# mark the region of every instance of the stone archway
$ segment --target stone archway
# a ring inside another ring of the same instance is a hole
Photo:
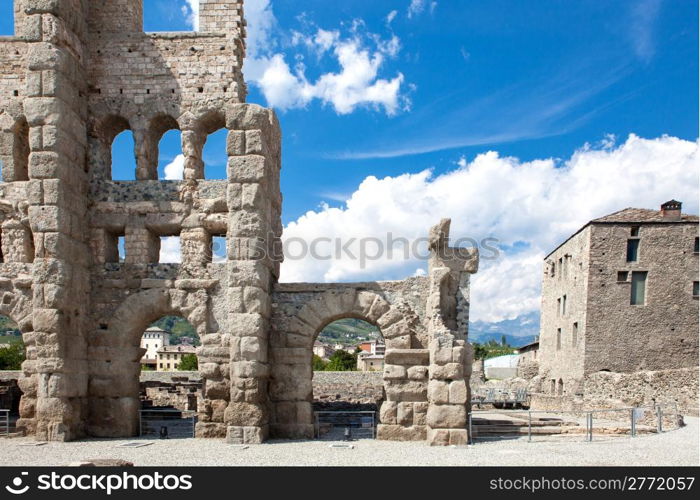
[[[339,319],[348,318],[360,319],[378,327],[385,341],[387,360],[393,362],[402,357],[404,353],[423,354],[420,361],[427,363],[427,350],[422,348],[416,326],[417,317],[407,304],[392,304],[378,292],[339,286],[335,289],[323,291],[304,304],[294,317],[284,323],[287,328],[284,332],[273,330],[271,341],[271,360],[270,397],[273,408],[271,432],[275,437],[310,438],[314,435],[312,408],[312,356],[313,344],[321,330],[327,325]],[[387,423],[396,424],[396,412],[386,411],[384,407],[397,407],[397,386],[409,381],[407,367],[390,365],[384,371],[384,387],[388,402],[383,403],[381,413],[387,416]],[[427,366],[422,371],[423,385],[416,374],[414,398],[409,403],[427,401]],[[424,432],[416,438],[424,438]],[[417,361],[414,355],[411,364]]]
[[[166,315],[180,316],[190,322],[200,337],[206,332],[207,304],[207,293],[202,290],[190,292],[177,289],[154,288],[131,295],[116,309],[106,329],[98,331],[91,340],[91,371],[89,381],[90,415],[89,420],[89,435],[101,437],[121,437],[137,435],[138,429],[140,361],[145,350],[140,347],[141,334],[154,321]]]
[[[36,410],[38,394],[39,376],[36,372],[36,337],[33,331],[33,323],[32,304],[30,299],[16,290],[0,292],[0,315],[6,316],[15,323],[20,331],[25,350],[25,360],[22,365],[22,375],[18,382],[19,388],[22,392],[19,405],[19,418],[16,423],[17,430],[23,430],[27,434],[34,434],[36,427]]]

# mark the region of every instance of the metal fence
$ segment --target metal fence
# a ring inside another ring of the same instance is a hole
[[[10,410],[0,409],[0,436],[9,436],[10,432]]]
[[[477,389],[472,394],[471,401],[472,405],[479,407],[489,404],[499,408],[509,408],[525,407],[529,406],[530,396],[527,389],[523,389],[507,390],[495,388],[489,388],[485,389]]]
[[[320,439],[337,441],[351,439],[372,439],[376,438],[376,411],[314,411],[315,438]]]
[[[139,436],[152,436],[162,438],[191,438],[195,436],[195,429],[197,414],[193,411],[186,411],[175,409],[158,409],[153,408],[140,410],[139,417]]]
[[[494,411],[484,410],[470,412],[468,418],[470,441],[484,440],[525,439],[529,441],[579,441],[590,442],[594,440],[606,440],[622,437],[635,437],[641,434],[661,433],[667,430],[674,430],[681,426],[682,419],[676,404],[656,404],[651,406],[571,411],[528,410]]]

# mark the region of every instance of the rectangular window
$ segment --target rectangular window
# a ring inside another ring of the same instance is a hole
[[[550,273],[550,277],[554,277],[556,273],[556,262],[553,262],[551,266]]]
[[[559,260],[559,264],[558,271],[559,269],[558,278],[560,278],[562,277],[563,265],[563,258],[560,258]]]
[[[694,281],[693,284],[693,297],[697,299],[700,294],[700,282],[698,281]]]
[[[647,272],[645,271],[643,272],[632,272],[632,276],[631,297],[630,303],[633,305],[645,305],[645,293],[647,276]]]
[[[632,226],[631,231],[631,233],[630,233],[632,237],[638,237],[640,233],[640,227],[638,226]]]
[[[562,298],[562,316],[565,316],[566,314],[566,305],[567,297],[565,294]]]
[[[627,262],[634,262],[638,261],[639,239],[629,239],[627,242]]]
[[[578,328],[578,323],[574,321],[572,328],[572,346],[575,347],[577,346]]]
[[[561,314],[561,298],[557,299],[557,316],[560,316]]]
[[[557,330],[556,345],[556,349],[559,350],[561,349],[561,344],[562,332],[561,328],[558,328]]]
[[[700,253],[700,239],[699,237],[695,237],[694,242],[694,253]]]
[[[628,278],[628,272],[626,271],[619,271],[617,274],[617,281],[620,282],[627,282]]]

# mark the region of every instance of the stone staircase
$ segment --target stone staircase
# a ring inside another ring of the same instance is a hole
[[[502,413],[496,412],[480,413],[474,412],[472,419],[472,435],[474,439],[485,438],[515,438],[528,435],[529,431],[533,435],[547,435],[576,434],[584,432],[585,427],[573,420],[569,420],[554,416],[533,415],[529,425],[527,413]]]

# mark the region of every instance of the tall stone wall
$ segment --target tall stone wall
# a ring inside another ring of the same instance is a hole
[[[564,394],[573,394],[582,392],[581,384],[584,376],[584,359],[586,350],[587,312],[587,299],[589,291],[590,253],[590,226],[573,236],[545,259],[542,281],[542,294],[539,347],[539,372],[542,377],[545,392],[556,394],[560,388]],[[562,313],[561,301],[566,295],[566,311]],[[578,328],[574,337],[574,323]]]
[[[693,297],[692,283],[698,280],[698,255],[693,252],[694,241],[698,234],[698,222],[643,224],[639,226],[639,256],[637,262],[626,262],[626,247],[631,224],[596,224],[592,226],[591,243],[591,271],[589,278],[585,367],[586,374],[604,370],[615,372],[632,372],[698,366],[698,299]],[[631,275],[632,271],[647,271],[645,305],[630,305]],[[617,281],[617,271],[626,271],[630,274],[626,281]]]

